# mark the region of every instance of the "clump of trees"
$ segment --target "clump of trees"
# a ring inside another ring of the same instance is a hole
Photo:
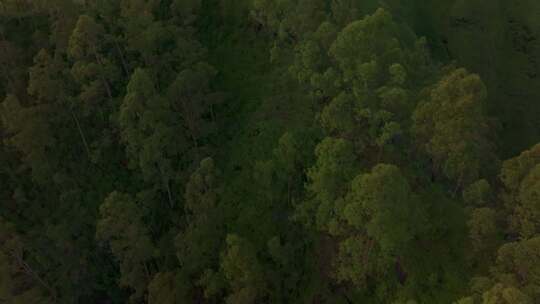
[[[162,304],[189,303],[479,303],[536,303],[540,292],[540,142],[537,42],[540,28],[534,17],[540,8],[535,2],[474,1],[266,0],[240,1],[222,0],[106,0],[82,1],[0,0],[0,181],[0,303],[139,303]]]

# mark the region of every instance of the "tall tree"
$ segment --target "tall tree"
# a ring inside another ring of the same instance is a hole
[[[490,141],[489,126],[489,121],[485,113],[484,106],[487,96],[486,88],[478,75],[469,73],[465,68],[450,70],[435,86],[430,93],[429,99],[419,104],[414,113],[414,120],[413,131],[421,148],[427,152],[432,159],[436,170],[440,170],[446,177],[454,181],[458,187],[466,186],[482,176],[488,166],[495,164],[496,159],[494,155],[493,145]]]
[[[181,137],[183,133],[176,113],[171,107],[167,99],[159,95],[154,82],[146,70],[137,69],[133,74],[127,87],[127,92],[120,109],[119,121],[122,139],[126,143],[127,153],[131,167],[140,169],[145,179],[153,182],[166,190],[169,198],[169,204],[173,205],[172,193],[170,189],[171,180],[175,177],[176,163],[175,158],[188,151],[187,139]]]
[[[203,278],[205,273],[219,268],[219,253],[222,247],[225,236],[224,231],[224,218],[223,214],[224,208],[220,203],[221,195],[220,177],[211,158],[202,160],[198,169],[194,172],[186,185],[184,210],[187,226],[175,238],[176,255],[180,264],[179,270],[186,281],[182,283],[193,288],[197,286],[196,282],[200,282]],[[203,282],[203,288],[207,288]]]
[[[538,215],[540,211],[539,205],[538,194],[539,188],[538,175],[540,171],[540,145],[536,145],[531,148],[523,152],[518,156],[503,162],[500,177],[505,187],[504,191],[501,196],[508,210],[512,213],[511,220],[512,229],[523,237],[528,238],[533,236],[540,232],[540,224],[538,221]]]
[[[264,301],[267,292],[266,285],[266,281],[264,275],[264,270],[258,260],[256,249],[247,241],[237,235],[232,234],[227,236],[227,246],[222,256],[221,266],[228,284],[230,292],[226,299],[226,303],[231,304],[246,304],[258,301]]]
[[[35,181],[42,183],[46,182],[53,173],[55,165],[56,157],[49,153],[55,146],[56,139],[52,132],[48,118],[50,109],[48,105],[39,105],[27,107],[22,105],[17,97],[13,95],[8,95],[2,104],[2,121],[8,136],[5,138],[6,144],[13,146],[21,153],[23,169],[27,168],[31,170],[31,174]]]
[[[96,232],[96,238],[100,241],[107,243],[120,266],[121,277],[119,282],[120,286],[131,289],[130,301],[136,303],[145,297],[147,291],[147,287],[155,270],[152,264],[152,260],[156,255],[156,251],[149,232],[144,222],[144,213],[134,200],[130,195],[117,192],[112,192],[100,207],[100,213],[101,217],[97,223]]]

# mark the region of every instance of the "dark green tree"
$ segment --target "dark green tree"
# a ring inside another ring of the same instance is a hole
[[[455,182],[458,187],[467,186],[481,176],[486,167],[494,164],[493,145],[490,141],[489,122],[484,109],[487,96],[486,88],[478,75],[472,74],[464,69],[457,69],[451,71],[440,80],[431,91],[429,99],[419,104],[415,111],[413,118],[414,120],[413,131],[420,147],[426,151],[433,160],[435,168],[447,177]]]
[[[96,227],[96,238],[100,241],[107,243],[119,264],[121,276],[120,275],[119,285],[125,288],[129,288],[131,291],[130,301],[135,302],[144,299],[147,292],[147,288],[150,281],[155,270],[152,263],[157,254],[156,250],[151,238],[150,232],[144,222],[144,213],[134,200],[130,195],[117,192],[113,192],[108,196],[100,207],[100,217]]]

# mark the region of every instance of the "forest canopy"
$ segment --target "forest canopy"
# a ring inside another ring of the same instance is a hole
[[[207,303],[248,304],[257,303],[540,304],[540,1],[466,0],[0,0],[0,303],[19,304]]]

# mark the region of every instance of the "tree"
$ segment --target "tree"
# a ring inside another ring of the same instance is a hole
[[[535,236],[540,230],[539,216],[540,212],[539,198],[540,185],[539,181],[540,167],[540,145],[536,145],[529,150],[523,152],[518,156],[504,162],[501,169],[500,178],[504,184],[505,190],[501,196],[507,208],[513,212],[511,222],[513,230],[519,233],[522,237],[527,238]]]
[[[160,6],[165,5],[157,1],[138,0],[136,1],[122,1],[120,10],[122,18],[121,23],[124,31],[128,55],[135,60],[134,64],[140,67],[144,67],[155,80],[156,86],[161,89],[166,89],[175,79],[178,73],[187,68],[191,68],[206,56],[206,50],[198,41],[195,36],[195,30],[192,24],[194,20],[194,13],[197,9],[199,1],[177,1],[171,2],[169,7],[163,9],[170,18],[160,19]]]
[[[149,27],[155,19],[153,11],[156,1],[141,0],[131,1],[125,0],[127,1],[121,1],[120,8],[121,23],[122,23],[126,33],[128,45],[134,46],[132,43],[137,36],[141,34],[144,30],[144,29]],[[137,15],[140,18],[136,18]]]
[[[531,172],[524,178],[521,185],[518,198],[519,204],[515,210],[515,219],[519,224],[521,233],[523,237],[532,237],[540,232],[540,164],[539,164],[532,168]]]
[[[436,168],[441,170],[444,175],[455,182],[458,187],[466,186],[478,179],[489,165],[494,163],[493,146],[490,141],[489,124],[484,108],[487,96],[486,89],[482,81],[478,75],[469,73],[466,69],[460,68],[451,71],[440,80],[431,91],[429,99],[419,104],[416,109],[413,116],[413,132],[421,148],[426,151],[433,160]]]
[[[295,60],[288,70],[297,78],[299,82],[309,84],[318,89],[324,85],[320,85],[326,75],[323,75],[330,62],[326,52],[329,46],[334,40],[337,33],[337,29],[332,23],[324,22],[319,27],[316,32],[310,35],[297,44],[294,49],[295,53]],[[327,82],[331,82],[332,79],[324,79]],[[326,78],[330,78],[329,74]]]
[[[388,261],[378,259],[377,250],[373,241],[361,236],[352,236],[339,243],[338,255],[334,266],[337,280],[339,282],[351,282],[359,289],[366,287],[369,276],[377,276],[382,267],[383,268],[388,265]]]
[[[325,17],[325,5],[324,1],[318,0],[313,1],[303,0],[290,0],[280,1],[258,0],[253,2],[252,16],[260,23],[265,26],[271,31],[277,34],[278,39],[289,42],[298,42],[305,34],[315,30]]]
[[[81,15],[78,20],[69,41],[68,52],[69,56],[75,61],[71,71],[73,76],[82,86],[79,97],[83,103],[100,104],[107,98],[112,102],[113,96],[113,87],[112,83],[119,77],[119,70],[110,60],[101,54],[105,32],[104,28],[88,15]]]
[[[540,144],[537,144],[529,149],[524,151],[518,156],[507,160],[503,162],[500,174],[500,178],[509,192],[514,193],[519,190],[521,182],[529,173],[531,169],[535,167],[540,161]]]
[[[197,281],[201,279],[206,271],[218,268],[219,262],[219,254],[225,236],[224,231],[223,207],[220,203],[220,197],[221,193],[219,176],[217,171],[211,158],[206,158],[201,161],[199,168],[191,175],[190,179],[186,185],[184,209],[185,209],[185,220],[188,226],[175,237],[176,255],[180,264],[180,270],[188,281],[183,283],[195,285],[192,281]]]
[[[201,8],[201,0],[187,0],[189,1],[181,0],[175,0],[171,3],[170,8],[175,12],[175,16],[178,18],[178,22],[184,25],[191,25],[197,20],[199,12]]]
[[[347,223],[357,229],[366,229],[367,235],[377,241],[380,245],[382,250],[389,253],[402,251],[402,247],[415,237],[423,228],[424,217],[422,207],[417,204],[418,200],[414,196],[407,181],[396,166],[384,164],[379,164],[372,169],[371,173],[361,175],[354,179],[351,186],[352,190],[350,202],[344,207],[343,216]]]
[[[29,70],[29,76],[28,93],[36,99],[35,103],[40,104],[44,104],[51,108],[57,115],[53,118],[47,119],[55,124],[56,129],[64,125],[69,125],[70,129],[74,126],[81,140],[82,145],[88,157],[92,158],[92,153],[89,141],[88,142],[87,134],[76,110],[76,105],[71,102],[69,97],[71,89],[69,85],[71,80],[66,73],[66,63],[61,60],[58,55],[53,59],[46,50],[42,48],[34,58],[34,65]],[[67,123],[68,116],[70,121]]]
[[[282,186],[286,186],[287,203],[290,204],[293,197],[295,197],[294,192],[298,193],[303,191],[304,185],[303,180],[306,168],[311,162],[313,157],[310,152],[314,146],[313,134],[309,132],[286,132],[279,138],[278,145],[273,152],[273,160],[275,173],[278,181]]]
[[[404,72],[412,73],[411,65],[414,57],[423,52],[421,40],[412,39],[400,33],[398,26],[393,20],[391,15],[383,9],[378,9],[374,14],[367,16],[363,19],[355,21],[346,26],[338,35],[330,49],[330,54],[343,73],[343,81],[350,86],[356,98],[365,106],[378,106],[377,99],[373,99],[377,89],[392,81],[395,85],[404,84]],[[419,71],[426,68],[429,62],[425,62],[416,67]],[[421,81],[422,78],[413,77],[413,81]]]
[[[493,252],[499,243],[500,233],[499,229],[497,227],[497,218],[496,213],[492,208],[478,208],[473,210],[468,222],[469,232],[474,250],[478,252],[485,252],[489,253]]]
[[[221,267],[229,286],[230,292],[226,299],[226,304],[244,304],[253,303],[262,300],[266,294],[266,284],[264,276],[264,270],[258,259],[256,251],[248,241],[234,234],[229,234],[226,239],[227,246],[221,258]]]
[[[538,283],[538,274],[540,270],[538,266],[538,259],[540,259],[540,254],[538,250],[540,243],[540,237],[534,237],[534,238],[508,243],[500,247],[498,251],[497,262],[495,272],[496,275],[502,278],[506,275],[510,275],[515,278],[511,281],[515,283],[519,283],[523,286],[531,285],[531,291],[535,291],[535,287]]]
[[[156,254],[154,245],[147,227],[144,221],[144,214],[140,208],[130,195],[113,191],[105,200],[99,209],[101,218],[98,220],[96,228],[96,237],[99,241],[108,243],[113,254],[119,263],[121,274],[119,284],[123,287],[129,288],[133,291],[130,297],[131,302],[136,302],[143,298],[146,293],[148,285],[153,275],[152,261]]]
[[[331,15],[334,22],[342,26],[345,26],[353,22],[361,17],[361,10],[362,8],[360,2],[352,0],[331,0]]]
[[[533,300],[528,296],[520,291],[519,289],[512,287],[507,287],[500,283],[494,286],[488,291],[483,294],[483,304],[510,304],[514,303],[527,304],[532,304]]]
[[[323,110],[321,114],[321,124],[329,134],[333,134],[340,135],[346,138],[354,138],[357,133],[360,126],[354,113],[355,108],[354,101],[355,101],[354,97],[349,94],[343,92],[332,100]]]
[[[539,237],[532,238],[516,242],[510,242],[503,245],[498,249],[495,266],[493,267],[491,277],[480,279],[473,281],[472,289],[481,296],[470,297],[481,299],[484,304],[499,303],[534,303],[533,299],[536,299],[540,293],[540,283],[539,279],[540,269],[538,266],[540,257],[539,251],[540,241]]]
[[[29,76],[28,93],[36,98],[36,103],[51,103],[55,101],[55,98],[59,98],[61,94],[65,94],[65,88],[62,81],[63,66],[59,64],[59,62],[53,59],[45,49],[41,49],[34,58],[34,65],[29,70]]]
[[[7,145],[13,146],[22,154],[23,166],[31,169],[31,174],[37,183],[45,183],[52,174],[56,159],[50,152],[55,147],[56,141],[51,129],[48,118],[50,108],[46,105],[41,105],[30,107],[26,107],[22,106],[18,98],[13,95],[8,95],[2,104],[2,121],[8,136],[4,139]]]
[[[137,69],[133,74],[127,87],[127,93],[120,108],[119,121],[122,132],[122,140],[127,144],[126,151],[132,168],[139,168],[147,181],[151,181],[167,192],[170,205],[173,206],[173,199],[169,184],[175,176],[175,171],[178,167],[175,159],[182,153],[187,153],[189,148],[186,143],[187,139],[181,137],[183,133],[175,111],[171,107],[168,100],[157,93],[153,80],[144,69]]]
[[[181,294],[178,290],[183,286],[176,286],[179,282],[176,272],[161,272],[156,274],[148,286],[148,304],[171,304],[182,303],[183,297],[182,299]]]
[[[310,181],[307,187],[311,198],[303,203],[299,204],[296,216],[309,226],[313,225],[319,229],[325,230],[334,213],[333,209],[335,204],[338,199],[346,194],[348,184],[356,170],[355,157],[351,143],[343,139],[338,139],[327,137],[320,142],[315,149],[316,161],[315,165],[307,170],[307,175]]]
[[[463,198],[466,203],[472,206],[484,206],[491,202],[494,199],[491,186],[484,178],[475,182],[468,187],[463,191]]]
[[[181,71],[169,88],[168,95],[173,104],[173,106],[183,118],[184,126],[192,140],[197,153],[200,143],[201,138],[207,136],[212,129],[212,125],[210,121],[205,121],[204,116],[210,116],[214,119],[213,105],[218,102],[218,97],[210,91],[210,81],[216,74],[215,69],[204,62],[200,62],[194,66]]]
[[[0,299],[16,304],[21,303],[52,303],[56,302],[56,290],[47,282],[42,277],[28,262],[25,257],[27,250],[22,239],[17,233],[14,225],[0,218]]]
[[[81,15],[78,20],[76,25],[70,38],[68,51],[69,55],[76,59],[92,58],[97,60],[99,50],[102,36],[104,34],[104,30],[102,26],[95,22],[95,20],[89,16],[85,15]]]
[[[386,282],[391,279],[385,274],[392,265],[392,260],[397,258],[397,264],[401,266],[400,260],[411,249],[410,244],[414,239],[419,238],[426,229],[426,213],[418,198],[413,194],[407,181],[396,165],[380,164],[373,168],[371,172],[359,175],[351,182],[351,189],[345,200],[336,210],[340,220],[344,223],[341,229],[344,240],[340,241],[336,263],[336,276],[339,281],[351,282],[360,288],[365,288],[368,278],[375,277],[382,282]]]
[[[327,92],[332,91],[326,83],[330,81],[338,92],[336,96],[328,98],[329,103],[323,108],[321,117],[324,127],[330,134],[354,140],[356,145],[367,154],[374,150],[376,155],[366,164],[369,168],[381,160],[385,152],[392,152],[393,145],[403,133],[402,126],[408,124],[409,115],[414,106],[414,97],[421,86],[431,75],[431,63],[426,50],[425,41],[404,33],[389,13],[382,8],[360,20],[353,21],[341,30],[327,49],[329,56],[326,60],[330,63],[325,72],[314,73],[311,83],[318,84]]]

